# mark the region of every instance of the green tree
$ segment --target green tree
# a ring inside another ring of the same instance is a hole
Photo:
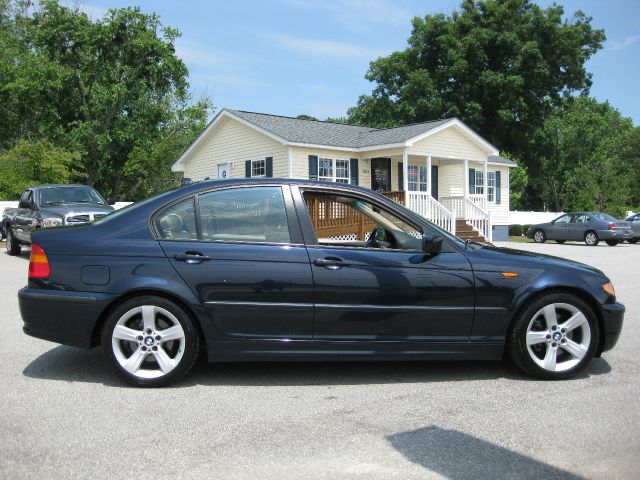
[[[20,124],[6,132],[5,145],[18,138],[47,138],[68,150],[80,152],[82,169],[88,184],[94,185],[104,193],[118,196],[122,187],[124,168],[131,154],[157,142],[161,134],[174,119],[172,108],[188,103],[187,68],[175,54],[174,43],[179,31],[162,25],[157,15],[144,13],[138,8],[111,9],[104,18],[93,22],[81,11],[63,6],[53,0],[44,0],[34,13],[18,7],[24,3],[12,3],[14,48],[11,63],[1,95],[16,107],[11,118]],[[10,17],[5,7],[5,22]]]
[[[81,156],[76,152],[71,152],[45,141],[31,142],[24,140],[0,155],[0,199],[13,200],[18,199],[21,193],[28,187],[39,184],[56,183],[67,183],[74,180],[77,173],[74,168]]]
[[[592,77],[585,69],[585,62],[602,46],[605,36],[603,31],[591,28],[591,18],[578,11],[570,21],[563,20],[564,9],[557,5],[544,9],[528,0],[464,0],[459,10],[449,15],[439,14],[413,19],[413,29],[406,49],[371,62],[366,78],[376,84],[371,95],[360,96],[356,106],[349,110],[350,121],[361,124],[385,127],[450,117],[458,117],[496,146],[521,160],[534,177],[536,173],[532,168],[536,154],[532,140],[532,134],[561,100],[577,92],[588,93]]]
[[[510,210],[516,210],[520,209],[524,206],[525,194],[526,189],[529,184],[529,179],[526,167],[521,166],[510,169],[509,174]]]
[[[590,210],[603,211],[620,216],[630,207],[631,195],[632,164],[629,160],[630,147],[628,139],[633,127],[630,119],[624,117],[608,103],[600,103],[588,97],[569,98],[548,118],[536,135],[538,143],[540,176],[536,184],[547,203],[557,211],[576,210]]]
[[[173,115],[160,129],[157,139],[140,146],[136,146],[130,154],[123,168],[122,183],[122,197],[132,201],[137,201],[173,188],[178,182],[183,174],[171,172],[171,167],[180,156],[205,128],[207,119],[212,107],[206,98],[192,106],[181,106],[172,109]]]

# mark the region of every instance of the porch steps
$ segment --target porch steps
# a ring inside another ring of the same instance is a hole
[[[477,242],[482,243],[489,243],[482,235],[463,219],[456,219],[456,235],[463,240],[468,240]]]

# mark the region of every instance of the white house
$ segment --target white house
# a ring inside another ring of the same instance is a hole
[[[259,113],[222,109],[173,166],[172,171],[184,171],[184,176],[198,181],[207,178],[276,177],[320,180],[355,184],[380,191],[446,229],[462,236],[484,236],[488,241],[508,239],[509,170],[517,164],[499,156],[497,149],[459,120],[455,118],[384,129],[308,120]]]

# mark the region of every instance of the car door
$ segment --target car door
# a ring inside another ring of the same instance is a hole
[[[585,213],[578,213],[573,215],[571,222],[567,225],[568,231],[568,240],[583,240],[586,232],[588,228],[590,228],[591,217]]]
[[[551,240],[568,240],[568,226],[571,220],[572,216],[571,214],[565,214],[553,221],[547,229],[546,234],[547,238]]]
[[[231,337],[311,339],[313,331],[313,284],[308,255],[302,241],[288,186],[262,185],[218,189],[187,198],[160,212],[155,218],[154,222],[162,247],[174,268],[198,297],[209,313],[211,320],[222,333]]]
[[[420,249],[421,240],[414,238],[415,242],[407,242],[414,248],[375,248],[366,244],[362,234],[368,221],[355,215],[339,203],[323,199],[321,191],[307,188],[297,198],[302,227],[312,266],[315,294],[314,340],[396,340],[467,341],[472,327],[475,297],[473,273],[468,259],[454,248],[446,248],[439,254],[429,255]],[[402,220],[391,211],[365,198],[357,198],[378,213],[403,222],[409,236],[421,237],[420,227]],[[322,238],[333,233],[329,238]]]

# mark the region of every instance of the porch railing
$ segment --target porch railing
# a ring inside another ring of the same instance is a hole
[[[426,218],[437,225],[455,235],[456,231],[456,213],[447,208],[426,192],[414,191],[410,191],[406,193],[406,206],[414,212]]]
[[[481,202],[480,196],[473,196],[469,198],[458,196],[445,197],[441,198],[441,203],[448,208],[457,212],[457,218],[465,220],[489,242],[492,242],[492,229],[490,212],[480,206],[484,203],[484,197]]]

